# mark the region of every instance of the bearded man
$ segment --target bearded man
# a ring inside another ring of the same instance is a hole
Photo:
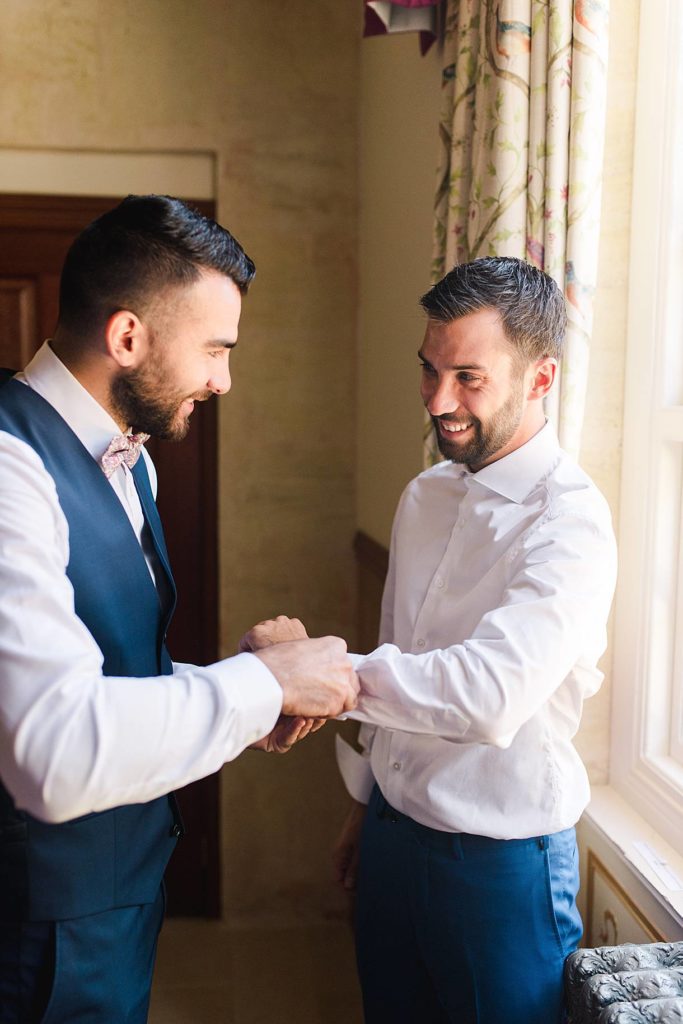
[[[0,391],[0,967],[1,1024],[146,1022],[156,943],[163,912],[162,874],[182,829],[171,791],[216,771],[250,745],[284,751],[323,718],[353,707],[358,684],[340,638],[303,639],[202,667],[173,664],[164,642],[176,594],[154,499],[156,482],[153,464],[141,446],[149,435],[178,440],[185,435],[195,403],[230,390],[229,356],[237,341],[241,305],[254,273],[253,263],[229,231],[169,196],[131,196],[88,227],[73,243],[62,270],[58,328],[18,377],[6,372]]]
[[[616,550],[608,505],[585,473],[562,451],[542,405],[555,380],[566,328],[565,300],[552,278],[519,259],[488,258],[457,266],[420,299],[428,320],[421,349],[421,391],[444,461],[418,476],[403,493],[395,520],[382,613],[380,647],[367,657],[353,657],[362,684],[358,706],[363,756],[342,746],[340,762],[354,804],[334,853],[337,877],[349,890],[357,886],[356,929],[358,962],[367,1024],[558,1024],[563,1018],[562,967],[582,934],[577,908],[578,861],[574,826],[590,797],[586,772],[573,745],[584,699],[596,692],[602,678],[596,664],[606,645],[606,625],[616,577]]]

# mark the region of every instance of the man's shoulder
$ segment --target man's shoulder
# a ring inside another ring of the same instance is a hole
[[[443,461],[430,466],[411,479],[404,488],[398,504],[398,512],[407,504],[416,500],[420,501],[424,500],[431,501],[455,486],[461,475],[459,468],[449,461]]]
[[[599,525],[611,530],[611,510],[605,497],[588,473],[568,454],[560,448],[555,464],[542,482],[547,494],[548,512],[551,517],[563,515],[577,515],[593,520]]]
[[[36,466],[43,466],[42,460],[33,447],[20,437],[9,431],[0,423],[0,463],[4,469],[27,462]]]
[[[413,490],[418,489],[433,482],[450,481],[458,478],[461,474],[461,468],[452,462],[447,460],[437,462],[433,465],[426,468],[411,480],[405,490]]]
[[[56,485],[38,452],[24,440],[5,430],[0,426],[0,491],[6,496],[12,496],[12,499],[25,498],[44,500],[53,505],[57,500]]]

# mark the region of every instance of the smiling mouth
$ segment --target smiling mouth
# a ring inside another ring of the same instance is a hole
[[[450,437],[463,434],[469,430],[473,425],[470,423],[456,423],[439,420],[438,423],[440,431]]]

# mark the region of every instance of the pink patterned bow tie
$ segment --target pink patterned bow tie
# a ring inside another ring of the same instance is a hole
[[[142,433],[119,435],[113,438],[100,460],[100,464],[105,476],[109,479],[118,467],[123,464],[132,469],[140,455],[142,447],[149,438],[150,434]]]

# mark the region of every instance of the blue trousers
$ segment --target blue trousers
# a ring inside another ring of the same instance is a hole
[[[157,940],[163,916],[164,898],[161,889],[155,904],[121,908],[83,918],[45,923],[0,923],[0,1024],[146,1024]]]
[[[376,787],[369,805],[362,838],[356,913],[356,951],[367,1024],[561,1024],[564,1018],[562,975],[564,958],[577,947],[583,929],[575,903],[578,886],[578,860],[574,829],[530,839],[505,841],[461,833],[436,832],[392,810]]]

